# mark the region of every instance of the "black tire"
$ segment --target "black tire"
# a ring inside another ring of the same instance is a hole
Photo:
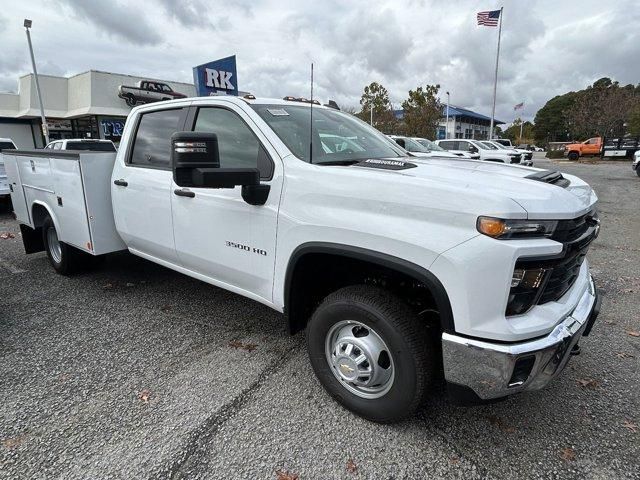
[[[44,247],[50,262],[56,272],[62,275],[69,275],[78,271],[83,264],[83,260],[91,256],[63,242],[59,241],[60,249],[59,254],[54,252],[55,248],[50,242],[48,232],[52,229],[55,233],[55,226],[51,218],[48,215],[43,222],[42,231]]]
[[[639,164],[636,168],[636,173],[640,178],[640,166]]]
[[[579,159],[579,153],[574,151],[568,153],[568,159],[574,161],[575,161]]]
[[[427,328],[403,301],[389,292],[379,288],[363,285],[356,285],[341,289],[329,295],[316,310],[308,324],[306,332],[309,357],[316,376],[331,396],[348,409],[369,420],[381,423],[391,423],[413,415],[422,404],[436,374],[437,364],[435,352],[430,348]],[[389,347],[394,375],[383,395],[377,398],[362,398],[347,388],[344,380],[339,380],[326,355],[326,341],[333,327],[346,320],[352,320],[368,326]]]
[[[125,100],[126,104],[131,107],[135,107],[137,103],[137,102],[133,94],[127,94]]]

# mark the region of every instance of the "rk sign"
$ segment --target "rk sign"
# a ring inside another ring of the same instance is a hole
[[[231,56],[225,58],[213,61],[193,68],[194,82],[198,96],[205,96],[223,94],[238,95],[238,90],[236,64],[236,56]]]

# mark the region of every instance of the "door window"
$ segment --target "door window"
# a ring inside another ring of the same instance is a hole
[[[216,133],[218,140],[220,168],[259,168],[261,178],[271,178],[273,170],[273,163],[253,132],[239,116],[230,110],[219,108],[201,108],[198,112],[195,124],[194,131],[201,132]]]
[[[136,134],[129,163],[133,165],[145,167],[166,168],[170,168],[170,139],[173,134],[180,129],[179,127],[182,116],[182,109],[173,109],[169,110],[163,110],[146,113],[141,115]]]

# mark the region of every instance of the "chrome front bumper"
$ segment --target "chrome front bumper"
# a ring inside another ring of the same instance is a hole
[[[514,344],[503,344],[467,338],[447,333],[442,334],[442,345],[444,372],[447,383],[459,388],[471,389],[480,400],[494,399],[528,390],[536,390],[544,387],[564,369],[572,350],[583,334],[588,334],[599,312],[599,299],[593,280],[590,279],[589,287],[582,296],[573,312],[554,328],[548,336],[525,342]]]

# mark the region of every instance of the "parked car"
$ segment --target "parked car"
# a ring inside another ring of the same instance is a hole
[[[634,153],[632,167],[640,178],[640,150],[639,150]]]
[[[449,139],[445,140],[438,140],[434,143],[452,153],[464,153],[466,152],[479,155],[479,160],[503,163],[520,163],[521,159],[521,155],[514,152],[510,153],[504,150],[499,150],[485,145],[480,141],[469,139]]]
[[[430,140],[424,138],[416,137],[411,138],[428,149],[432,152],[436,153],[440,153],[444,152],[450,154],[452,154],[460,158],[464,158],[473,159],[479,160],[480,157],[478,153],[474,154],[469,152],[462,152],[458,153],[448,152],[434,142]]]
[[[186,95],[173,90],[168,84],[155,81],[143,80],[136,83],[136,86],[129,86],[121,85],[118,89],[118,96],[125,100],[126,104],[132,107],[140,103],[146,103],[183,98],[186,98]]]
[[[9,201],[10,197],[10,188],[5,170],[4,162],[2,161],[2,157],[0,157],[0,202],[5,202]],[[0,151],[12,149],[16,149],[14,142],[9,138],[0,138]]]
[[[571,160],[577,160],[583,156],[596,156],[601,154],[602,148],[602,137],[594,137],[582,142],[569,144],[564,147],[567,158]]]
[[[420,157],[430,157],[453,158],[459,158],[458,156],[446,151],[439,146],[437,151],[431,149],[414,139],[415,138],[393,135],[389,135],[389,138],[396,142],[401,147],[413,155]]]
[[[533,166],[532,157],[533,153],[528,150],[514,148],[510,148],[506,147],[500,143],[492,141],[482,141],[482,143],[490,148],[500,150],[506,151],[508,153],[515,153],[521,155],[521,159],[520,164],[527,166]]]
[[[85,151],[91,151],[114,152],[118,150],[115,145],[111,140],[93,139],[64,139],[62,140],[56,140],[49,143],[45,148],[51,150],[62,150]]]
[[[495,139],[491,139],[494,141],[501,144],[502,145],[509,148],[514,148],[514,146],[511,141],[510,139],[502,138],[497,138]]]
[[[242,295],[282,312],[292,334],[305,329],[310,363],[320,383],[341,405],[370,420],[391,423],[416,412],[439,377],[446,381],[448,394],[459,400],[489,400],[544,387],[563,370],[582,337],[589,334],[599,311],[599,297],[584,256],[599,232],[595,191],[574,175],[496,163],[413,157],[378,131],[349,114],[318,105],[306,103],[273,99],[201,97],[133,108],[128,118],[118,153],[38,151],[3,153],[10,182],[17,184],[11,193],[26,252],[45,251],[56,272],[66,276],[91,263],[93,257],[123,250],[195,278]],[[320,135],[352,139],[360,149],[323,149]],[[464,140],[484,152],[495,153],[477,142]]]

